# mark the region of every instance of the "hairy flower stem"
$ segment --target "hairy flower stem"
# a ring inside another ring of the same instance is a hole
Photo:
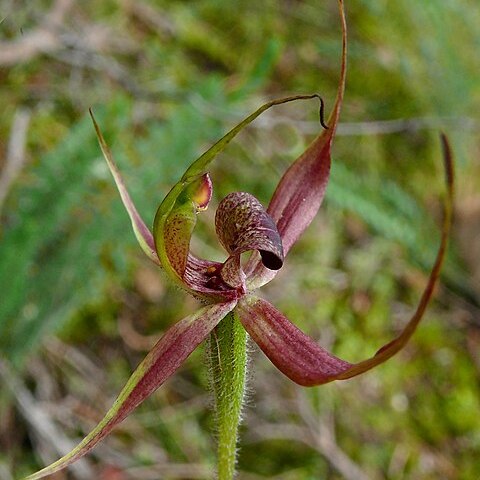
[[[236,446],[242,407],[244,397],[247,359],[246,344],[247,335],[245,330],[232,312],[225,317],[213,331],[210,336],[208,355],[210,363],[211,384],[213,389],[218,448],[218,480],[232,480],[235,474]]]

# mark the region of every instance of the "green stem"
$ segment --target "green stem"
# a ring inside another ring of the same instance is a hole
[[[241,418],[241,413],[244,396],[247,358],[246,347],[246,332],[236,317],[234,313],[230,313],[220,323],[210,335],[208,356],[210,363],[211,384],[213,389],[215,404],[215,412],[218,446],[218,480],[233,480],[235,473],[236,447],[238,432],[238,428]]]

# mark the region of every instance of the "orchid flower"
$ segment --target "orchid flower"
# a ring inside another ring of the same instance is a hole
[[[453,188],[453,166],[451,151],[446,137],[442,136],[447,184],[447,192],[441,240],[435,262],[415,313],[397,337],[379,350],[373,357],[353,364],[330,353],[297,327],[270,303],[257,294],[257,289],[271,281],[282,266],[289,251],[312,221],[322,203],[328,182],[331,162],[331,148],[342,104],[346,71],[346,26],[342,1],[339,0],[343,42],[340,80],[335,103],[328,121],[328,125],[284,174],[275,191],[267,209],[251,194],[244,192],[231,193],[221,201],[216,212],[215,227],[219,241],[229,256],[223,263],[199,258],[190,252],[190,241],[198,214],[208,207],[212,194],[212,184],[208,171],[209,164],[241,130],[266,110],[278,104],[319,97],[315,95],[293,96],[272,101],[262,106],[236,126],[191,165],[157,208],[152,231],[144,223],[133,202],[95,119],[90,111],[101,149],[117,186],[139,244],[149,259],[163,269],[169,278],[204,304],[197,311],[170,327],[137,368],[104,418],[80,444],[64,457],[28,478],[34,480],[53,473],[71,464],[88,452],[173,374],[196,347],[210,336],[214,390],[219,428],[219,479],[233,478],[236,439],[245,382],[246,332],[280,371],[299,385],[312,386],[354,377],[384,362],[403,348],[417,327],[432,295],[444,258],[451,219]],[[242,265],[241,255],[246,252],[253,252],[248,261]],[[323,103],[321,99],[321,120],[323,116]]]

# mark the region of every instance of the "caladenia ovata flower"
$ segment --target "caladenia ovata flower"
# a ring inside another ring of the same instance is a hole
[[[235,127],[190,166],[180,180],[169,192],[157,210],[152,231],[145,224],[132,201],[92,113],[92,118],[101,148],[131,220],[134,232],[145,254],[176,283],[204,303],[199,310],[175,324],[167,331],[137,368],[104,418],[76,448],[55,463],[28,477],[32,480],[51,474],[71,464],[88,452],[166,380],[170,377],[197,346],[208,338],[208,345],[218,433],[218,479],[233,479],[237,436],[245,383],[247,333],[281,372],[299,385],[312,386],[356,376],[384,362],[404,347],[422,318],[439,275],[446,248],[452,213],[453,181],[453,165],[451,151],[446,137],[442,135],[447,186],[442,233],[438,253],[424,291],[415,312],[400,334],[369,359],[356,363],[350,363],[331,354],[300,330],[271,304],[256,293],[257,289],[273,279],[291,248],[314,218],[323,200],[329,177],[331,148],[342,104],[346,70],[346,27],[342,1],[339,1],[343,43],[340,80],[335,103],[325,129],[283,175],[266,210],[256,198],[246,192],[233,192],[221,201],[216,212],[215,226],[218,238],[229,257],[222,263],[198,258],[190,252],[190,241],[197,215],[208,207],[212,194],[212,184],[207,170],[210,163],[241,130],[266,110],[273,106],[293,101],[314,98],[318,95],[295,96],[272,101],[262,106]],[[241,254],[254,251],[247,263],[242,265]],[[321,119],[323,115],[323,101],[321,101]]]

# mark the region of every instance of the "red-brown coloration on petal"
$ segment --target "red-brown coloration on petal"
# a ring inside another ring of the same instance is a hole
[[[104,418],[95,428],[77,447],[64,457],[42,470],[28,477],[27,480],[36,480],[62,469],[76,461],[87,453],[100,441],[110,433],[112,429],[124,419],[144,400],[149,396],[167,379],[173,374],[190,354],[207,336],[213,329],[235,306],[235,301],[227,303],[210,305],[202,308],[192,315],[185,318],[171,327],[152,349],[133,374],[112,407],[107,413]]]
[[[400,334],[392,341],[380,348],[377,352],[374,357],[358,363],[352,367],[352,369],[339,376],[339,379],[347,379],[365,372],[382,363],[389,359],[404,347],[413,334],[421,320],[431,298],[433,294],[435,286],[439,277],[446,251],[452,222],[454,189],[454,169],[453,156],[450,145],[446,136],[441,134],[447,194],[444,200],[444,206],[441,242],[437,254],[436,259],[429,276],[427,284],[415,312]]]
[[[323,200],[329,178],[331,159],[331,148],[339,117],[344,94],[346,74],[346,55],[347,43],[346,22],[342,4],[340,0],[340,14],[342,22],[342,59],[340,79],[335,104],[328,121],[329,128],[321,133],[308,148],[290,167],[284,174],[273,195],[267,211],[276,223],[282,240],[285,256],[314,218]],[[275,276],[275,272],[266,271],[256,259],[252,259],[246,270],[250,288],[256,288],[268,282]]]
[[[201,176],[200,182],[196,185],[196,189],[192,195],[192,199],[195,204],[197,211],[203,211],[207,209],[211,199],[213,190],[212,182],[208,173]]]
[[[173,210],[166,220],[164,234],[166,254],[171,265],[182,280],[185,273],[188,256],[190,248],[190,243],[191,237],[196,221],[196,212],[194,204],[184,205],[182,209]]]
[[[198,258],[189,254],[184,277],[185,284],[195,292],[194,295],[198,293],[200,297],[207,297],[213,300],[222,301],[227,301],[232,300],[238,297],[238,293],[235,288],[228,284],[222,279],[220,274],[223,264]]]
[[[276,190],[267,210],[276,222],[284,245],[285,255],[311,222],[318,211],[326,191],[330,169],[330,149],[332,137],[329,130],[310,146],[304,153],[286,172]]]
[[[398,336],[393,340],[378,350],[373,357],[355,364],[350,364],[332,355],[292,324],[286,317],[265,300],[250,296],[243,297],[236,310],[243,325],[254,340],[275,365],[286,375],[295,382],[305,386],[319,385],[335,380],[347,379],[365,372],[386,361],[402,349],[414,333],[424,314],[432,295],[439,276],[446,250],[451,224],[454,187],[454,168],[451,150],[447,139],[443,134],[441,138],[444,153],[447,193],[444,204],[444,215],[441,240],[435,261],[419,303],[414,314]]]
[[[269,303],[262,299],[248,296],[239,301],[236,311],[240,320],[251,337],[279,370],[295,382],[304,386],[318,385],[335,379],[338,374],[347,371],[352,365],[334,356],[322,348],[311,338],[300,330]]]
[[[316,214],[322,202],[328,181],[331,161],[330,156],[332,141],[335,134],[345,89],[346,71],[346,51],[347,47],[346,22],[342,4],[340,1],[340,11],[342,23],[342,58],[340,80],[335,104],[328,121],[329,130],[324,130],[286,172],[283,176],[273,195],[272,199],[267,210],[277,224],[283,242],[285,255],[311,222]]]
[[[244,297],[235,309],[243,325],[254,340],[275,365],[286,375],[295,382],[305,386],[319,385],[336,380],[344,380],[361,374],[388,360],[405,346],[415,331],[425,312],[439,277],[447,246],[451,226],[453,205],[454,185],[454,168],[452,152],[447,137],[442,134],[441,138],[443,150],[447,195],[444,202],[444,215],[440,243],[435,261],[419,303],[413,315],[401,332],[394,340],[380,348],[373,357],[355,364],[348,363],[332,355],[292,324],[286,317],[265,300],[251,296]]]

